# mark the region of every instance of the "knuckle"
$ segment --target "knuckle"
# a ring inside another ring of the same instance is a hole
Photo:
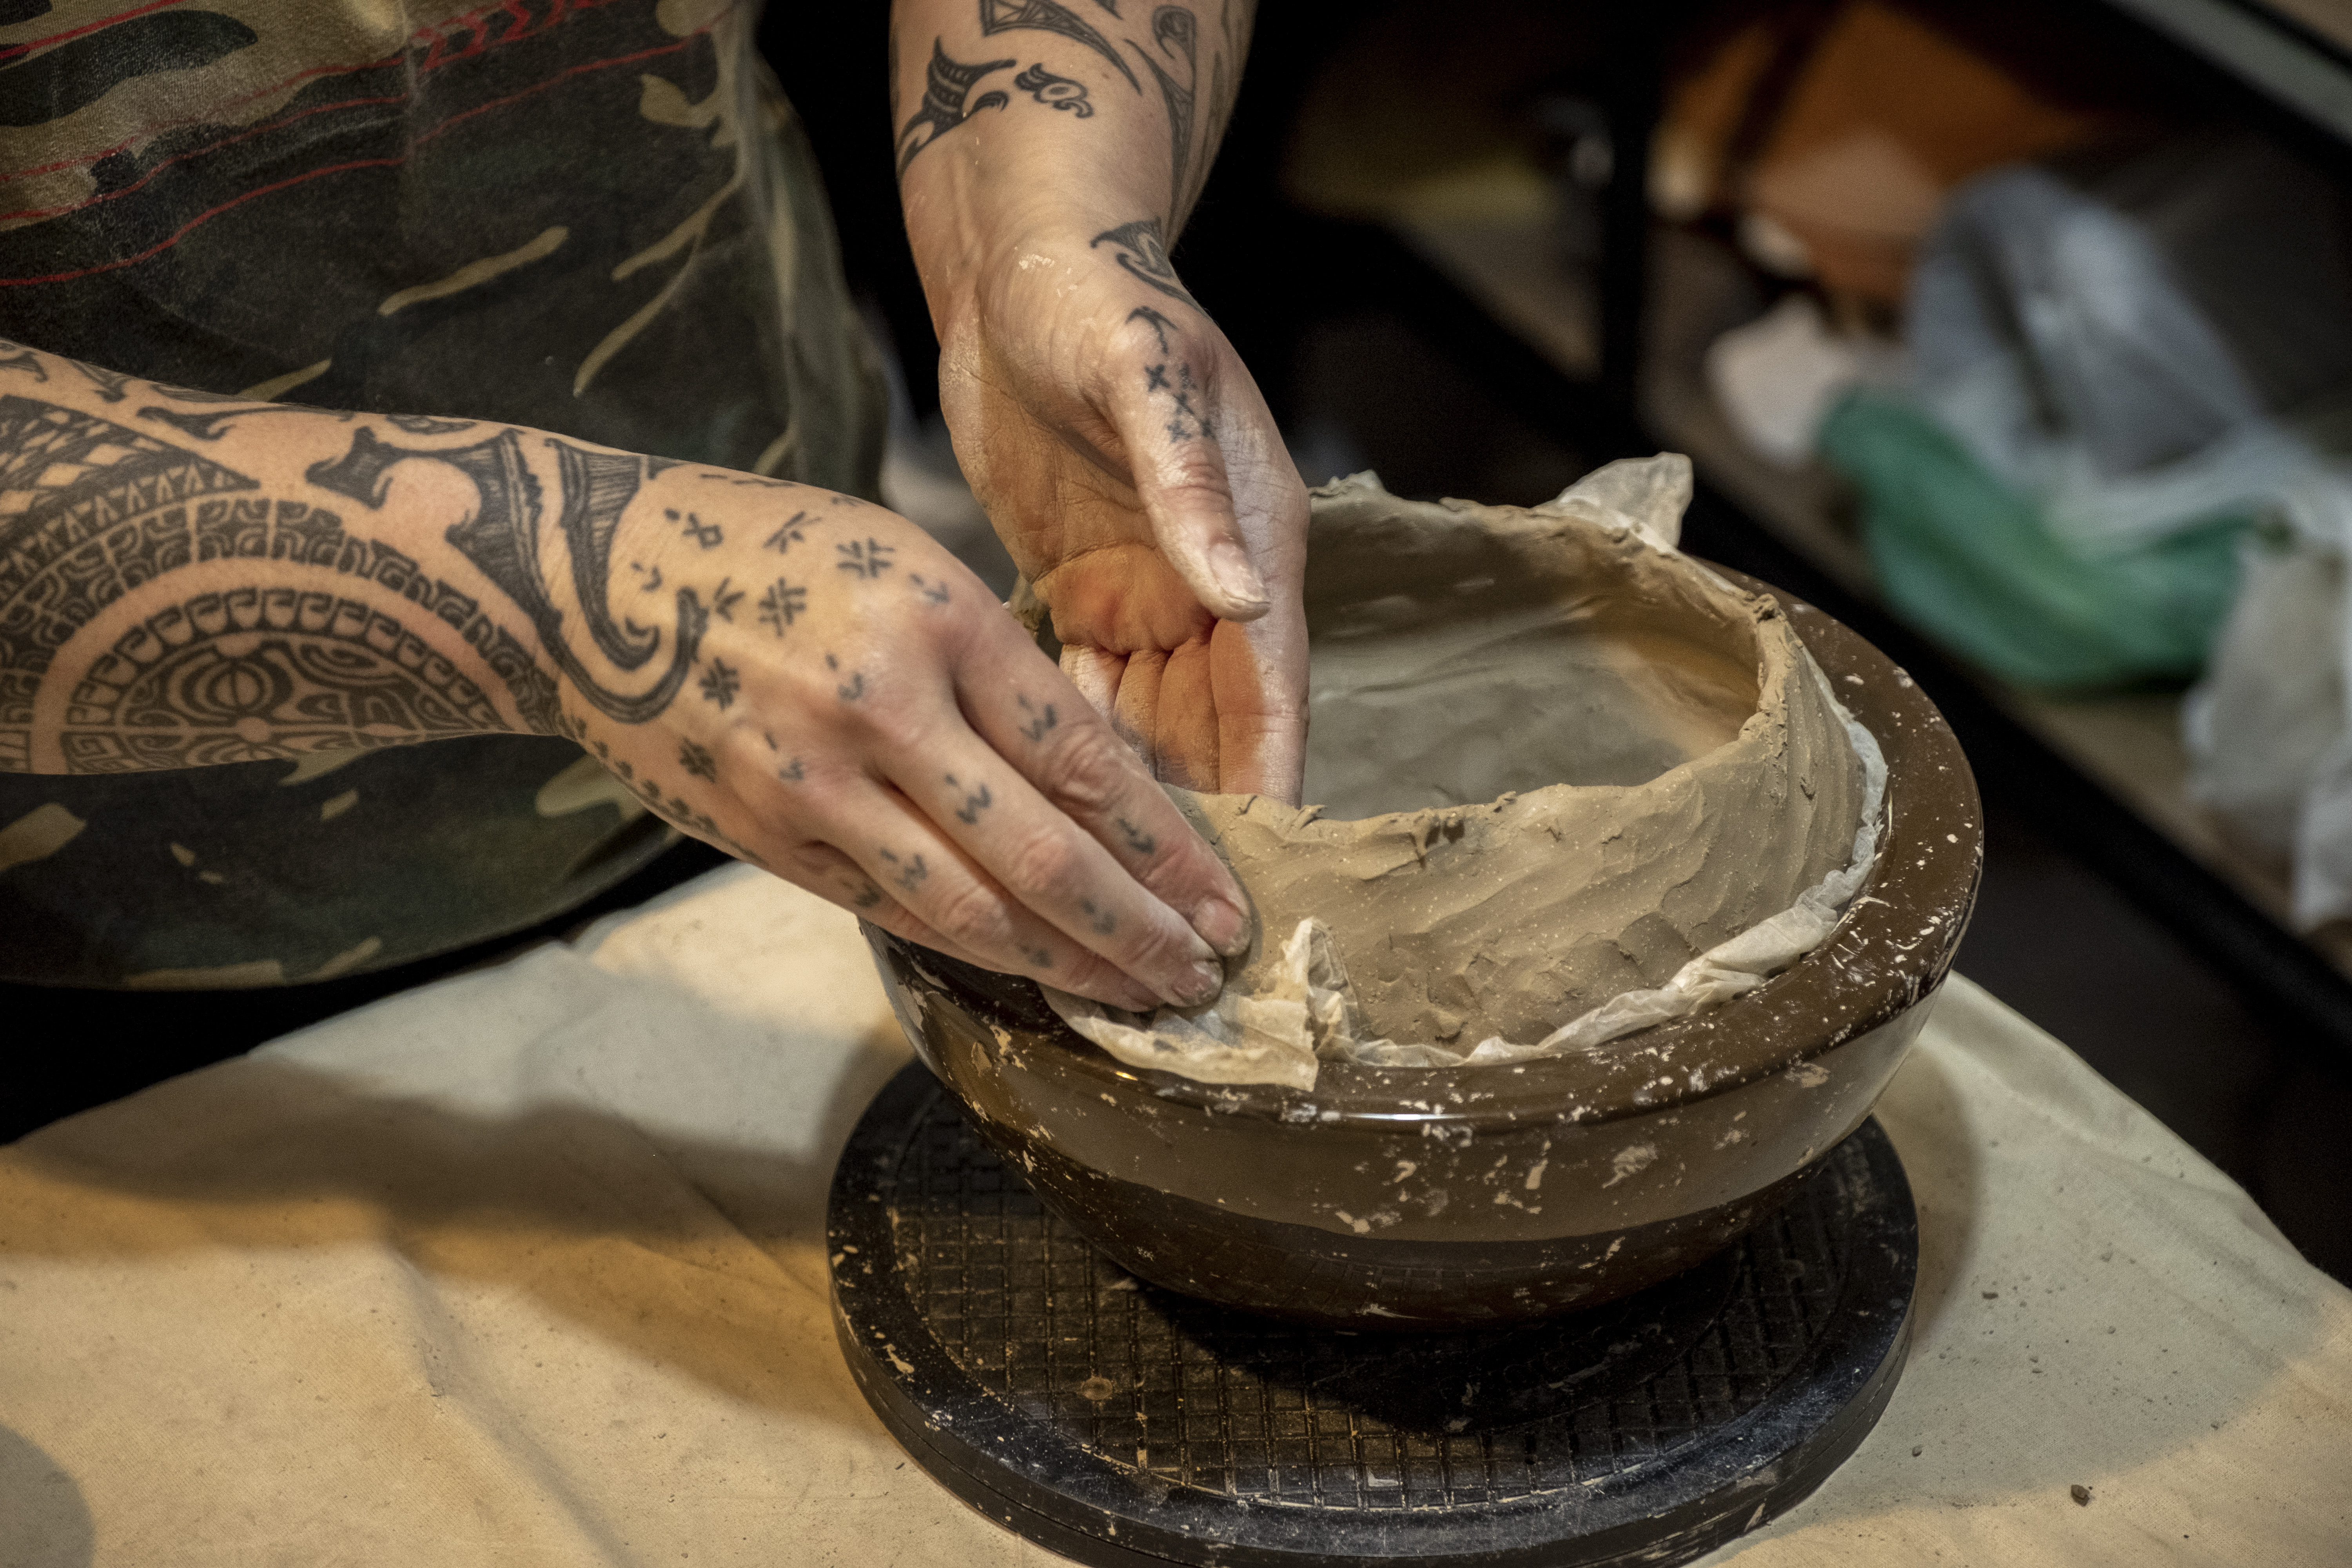
[[[1231,484],[1219,455],[1197,443],[1167,454],[1161,458],[1157,499],[1171,516],[1193,520],[1205,514],[1224,515],[1232,512],[1234,503]]]
[[[1171,920],[1152,919],[1132,921],[1116,950],[1109,954],[1127,972],[1139,974],[1173,973],[1187,967],[1193,961],[1192,942],[1189,929]]]
[[[1137,991],[1135,985],[1118,967],[1082,950],[1066,973],[1057,977],[1053,983],[1059,988],[1079,994],[1106,998],[1129,995]]]
[[[1024,836],[1013,847],[1008,858],[1012,882],[1033,902],[1073,902],[1078,894],[1082,877],[1083,853],[1075,840],[1075,829],[1065,822]]]
[[[833,883],[841,879],[845,869],[855,872],[855,866],[828,845],[813,841],[800,843],[786,852],[785,868],[793,879],[812,890],[823,892]]]
[[[1125,744],[1107,724],[1097,721],[1065,727],[1067,731],[1049,756],[1038,784],[1050,802],[1066,814],[1080,816],[1097,816],[1114,806],[1125,795],[1136,762]]]
[[[920,743],[927,724],[908,702],[890,700],[885,694],[866,691],[855,700],[841,699],[836,692],[827,694],[839,707],[837,720],[856,743],[869,751],[890,754],[900,753]]]
[[[1010,926],[1001,897],[977,881],[964,880],[958,886],[937,896],[936,900],[923,911],[932,927],[968,950],[985,954],[1003,951],[1008,944]]]

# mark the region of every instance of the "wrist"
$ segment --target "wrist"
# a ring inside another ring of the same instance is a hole
[[[1164,245],[1164,190],[1157,199],[1146,190],[1127,190],[1128,181],[1090,181],[1082,194],[1051,187],[1051,182],[992,178],[983,160],[955,163],[942,158],[935,168],[912,170],[903,194],[907,227],[913,253],[942,342],[971,315],[993,282],[1027,268],[1115,257],[1109,237],[1143,219],[1154,226],[1154,247]]]

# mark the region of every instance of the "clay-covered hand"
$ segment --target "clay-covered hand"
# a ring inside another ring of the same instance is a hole
[[[961,463],[1013,558],[1051,613],[1066,674],[1164,780],[1196,789],[1297,798],[1303,763],[1307,647],[1300,602],[1307,504],[1304,487],[1254,381],[1225,337],[1185,292],[1167,261],[1156,220],[1003,245],[933,300],[942,330],[941,399]]]
[[[1223,979],[1215,954],[1247,943],[1240,889],[1133,755],[979,580],[919,529],[879,507],[823,490],[677,464],[656,474],[628,508],[612,543],[611,621],[595,637],[572,637],[562,696],[566,727],[662,816],[918,943],[1132,1010],[1206,999]]]

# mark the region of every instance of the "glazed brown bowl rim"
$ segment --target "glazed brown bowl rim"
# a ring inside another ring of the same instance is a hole
[[[1877,738],[1889,766],[1884,823],[1874,872],[1827,939],[1784,972],[1709,1012],[1652,1026],[1592,1052],[1462,1068],[1388,1068],[1325,1060],[1314,1088],[1204,1082],[1120,1063],[1047,1014],[1032,981],[990,976],[1037,999],[1024,1023],[1044,1016],[1056,1043],[1067,1047],[1062,1065],[1079,1079],[1227,1114],[1282,1121],[1346,1122],[1369,1128],[1486,1129],[1539,1121],[1597,1124],[1696,1103],[1816,1058],[1901,1016],[1940,984],[1964,926],[1981,869],[1981,816],[1971,774],[1957,740],[1927,694],[1876,647],[1822,611],[1743,574],[1711,566],[1740,589],[1773,596],[1844,704]],[[980,1001],[934,953],[885,938],[921,966],[925,977],[967,1005]],[[1951,775],[1957,809],[1937,809],[1925,784],[1933,771]]]

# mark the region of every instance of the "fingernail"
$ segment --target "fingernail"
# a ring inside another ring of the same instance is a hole
[[[1223,977],[1221,966],[1203,961],[1192,965],[1178,981],[1174,988],[1174,1000],[1179,1006],[1197,1006],[1213,1000],[1223,988]]]
[[[1213,897],[1196,909],[1191,922],[1195,931],[1219,954],[1229,958],[1239,955],[1248,945],[1247,921],[1242,908],[1223,897]]]
[[[1166,1005],[1165,1000],[1155,994],[1139,987],[1133,987],[1123,1000],[1116,1005],[1131,1013],[1149,1016]]]
[[[1263,581],[1240,546],[1230,540],[1219,540],[1209,547],[1208,560],[1211,574],[1222,591],[1241,608],[1263,607],[1270,602]]]

